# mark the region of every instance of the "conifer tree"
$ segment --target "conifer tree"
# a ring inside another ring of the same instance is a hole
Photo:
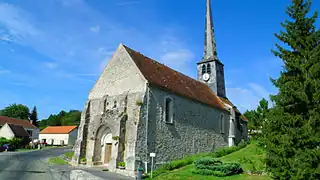
[[[281,24],[285,30],[275,35],[284,45],[275,44],[277,49],[272,52],[283,61],[283,69],[280,75],[277,79],[272,79],[273,84],[277,87],[279,91],[277,95],[271,96],[274,106],[270,111],[266,120],[263,125],[263,142],[266,148],[267,154],[266,160],[267,170],[271,172],[274,179],[320,179],[320,93],[320,31],[314,26],[317,19],[317,12],[310,15],[311,0],[292,0],[292,4],[286,9],[290,19]]]
[[[38,126],[38,118],[36,106],[35,105],[30,115],[29,119],[32,120],[32,124],[36,126]]]

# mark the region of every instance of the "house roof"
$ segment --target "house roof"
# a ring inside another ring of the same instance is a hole
[[[15,137],[29,137],[29,135],[23,127],[19,125],[9,124],[8,125],[12,131],[14,133]]]
[[[233,108],[234,108],[235,112],[241,114],[240,117],[243,121],[248,121],[248,120],[245,116],[244,117],[241,113],[236,107],[229,99],[225,98],[219,97],[222,102],[229,105]]]
[[[42,134],[68,134],[72,131],[78,127],[76,126],[48,126],[48,127],[44,129],[39,133]]]
[[[205,84],[201,82],[187,76],[170,68],[131,49],[123,45],[139,69],[148,82],[152,85],[154,85],[172,92],[177,94],[208,105],[226,111],[226,109],[215,93]]]
[[[37,127],[32,124],[27,120],[22,120],[8,117],[4,116],[0,116],[0,124],[1,126],[5,124],[5,123],[17,125],[24,127],[24,128],[37,129]]]

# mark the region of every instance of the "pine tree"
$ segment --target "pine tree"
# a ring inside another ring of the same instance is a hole
[[[31,113],[29,118],[30,118],[31,121],[32,119],[32,124],[36,126],[38,126],[38,118],[36,106],[35,105]]]
[[[288,20],[281,24],[286,29],[275,36],[286,45],[282,46],[276,44],[277,49],[272,52],[283,61],[284,66],[279,78],[272,80],[273,84],[279,89],[279,93],[271,98],[275,105],[270,111],[266,120],[263,125],[264,144],[267,152],[266,162],[267,170],[270,171],[275,179],[320,179],[320,95],[320,31],[316,29],[315,24],[317,17],[317,12],[309,16],[311,4],[311,0],[292,0],[292,4],[287,9],[287,13],[292,21]]]

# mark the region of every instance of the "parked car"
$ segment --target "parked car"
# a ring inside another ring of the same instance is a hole
[[[16,149],[13,145],[9,144],[5,144],[1,147],[4,147],[5,150],[10,151],[14,151]]]

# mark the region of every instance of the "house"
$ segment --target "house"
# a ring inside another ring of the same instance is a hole
[[[224,75],[224,66],[217,56],[210,6],[210,0],[207,0],[207,6],[204,57],[197,64],[198,76],[197,80],[176,71],[122,44],[118,48],[90,92],[82,114],[77,140],[74,147],[75,153],[73,159],[73,164],[79,164],[81,158],[86,158],[87,166],[106,166],[111,171],[126,173],[126,174],[133,177],[138,166],[149,170],[151,164],[150,153],[155,153],[154,162],[157,167],[167,162],[197,153],[213,151],[220,147],[231,146],[247,140],[247,120],[231,102],[226,95]],[[125,162],[125,170],[118,168],[118,162]]]
[[[38,128],[31,123],[30,121],[26,120],[22,120],[8,117],[4,116],[0,116],[0,128],[1,126],[0,133],[0,137],[10,138],[17,137],[24,137],[28,134],[30,139],[38,139],[39,137],[39,128]]]
[[[43,142],[45,142],[50,145],[56,145],[69,146],[74,145],[75,141],[77,137],[78,129],[77,131],[77,126],[49,126],[41,131],[39,137],[39,139]]]

